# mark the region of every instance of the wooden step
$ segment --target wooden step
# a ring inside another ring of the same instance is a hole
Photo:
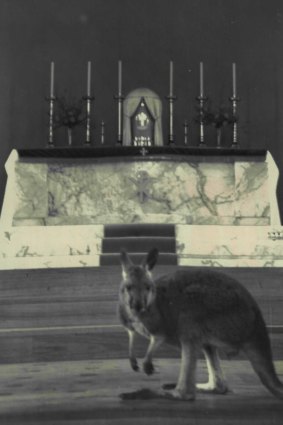
[[[171,224],[154,224],[148,223],[150,224],[120,224],[104,225],[104,237],[118,237],[137,236],[135,237],[144,236],[158,236],[171,237],[175,237],[175,225]]]
[[[113,253],[120,253],[122,249],[126,249],[130,253],[146,253],[153,248],[157,248],[161,254],[167,253],[171,253],[175,254],[176,250],[176,242],[174,237],[158,237],[154,236],[146,237],[136,237],[133,236],[129,237],[107,237],[103,239],[102,244],[102,254]]]
[[[110,266],[120,265],[120,254],[114,253],[107,253],[105,254],[101,254],[100,257],[100,265],[103,266],[107,266],[112,265]],[[177,266],[178,261],[177,256],[176,254],[170,253],[159,253],[158,261],[160,265],[168,265]],[[130,256],[131,260],[136,264],[141,264],[144,259],[146,254],[147,249],[145,252],[139,253],[131,253]]]

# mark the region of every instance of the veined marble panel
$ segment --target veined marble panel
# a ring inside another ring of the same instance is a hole
[[[4,259],[0,259],[0,270],[17,270],[34,269],[57,268],[69,268],[92,267],[100,267],[100,255],[95,255],[91,256],[88,255],[84,256],[57,256],[29,257],[9,257]]]
[[[278,175],[278,171],[270,154],[268,154],[266,162],[204,162],[195,160],[191,162],[171,160],[120,160],[77,162],[73,160],[56,160],[52,162],[38,163],[34,160],[30,162],[21,162],[14,150],[6,164],[8,181],[0,223],[5,227],[14,226],[41,226],[88,225],[110,223],[178,223],[197,225],[241,226],[245,225],[262,226],[280,223],[275,192]]]
[[[177,251],[180,265],[227,266],[255,267],[256,266],[281,266],[283,263],[283,231],[282,227],[273,230],[270,226],[264,226],[260,227],[252,226],[239,227],[193,226],[178,225],[176,228]]]
[[[200,267],[214,267],[218,268],[225,267],[255,267],[259,268],[268,267],[278,267],[283,268],[283,259],[275,259],[269,258],[271,259],[263,258],[259,259],[241,258],[228,259],[218,258],[193,258],[189,256],[184,257],[178,257],[178,266]]]
[[[235,215],[238,217],[261,217],[270,218],[270,201],[268,181],[268,164],[264,162],[258,163],[237,162],[235,165]]]
[[[15,168],[16,183],[15,204],[14,219],[22,218],[39,218],[47,216],[48,199],[47,194],[47,164],[16,163]]]
[[[86,226],[80,226],[28,227],[12,227],[0,232],[0,258],[4,259],[13,258],[48,257],[87,256],[96,256],[101,254],[101,244],[104,230],[102,225],[97,225],[90,228]]]
[[[240,175],[241,168],[237,173],[239,182],[235,192],[235,169],[234,164],[193,163],[164,161],[134,161],[97,164],[79,165],[53,164],[48,166],[47,177],[48,199],[48,215],[44,217],[46,225],[55,224],[76,224],[152,222],[151,217],[156,217],[156,222],[172,222],[194,224],[219,224],[226,225],[239,224],[235,218],[254,217],[261,217],[268,218],[268,202],[258,198],[256,193],[250,189],[250,182],[244,183],[244,177],[253,175],[246,170],[253,167],[250,163],[244,164],[246,172]],[[16,213],[15,219],[28,218]],[[244,207],[248,199],[249,205],[248,211]],[[260,208],[264,209],[264,217],[262,212]]]

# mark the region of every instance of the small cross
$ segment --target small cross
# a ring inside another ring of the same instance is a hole
[[[141,150],[140,151],[140,152],[142,156],[146,156],[148,154],[148,150],[144,147],[143,146]]]

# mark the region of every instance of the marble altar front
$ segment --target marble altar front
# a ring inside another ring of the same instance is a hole
[[[178,260],[180,265],[228,266],[283,265],[283,244],[280,238],[270,239],[270,231],[280,235],[281,227],[276,196],[278,171],[270,153],[263,151],[254,151],[158,147],[152,148],[120,147],[116,148],[103,148],[32,150],[12,151],[6,165],[8,177],[0,224],[0,268],[67,267],[98,266],[104,225],[112,223],[175,223]]]

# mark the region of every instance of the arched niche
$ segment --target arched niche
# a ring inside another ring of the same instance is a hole
[[[126,97],[123,104],[123,145],[152,145],[159,146],[163,145],[162,122],[162,103],[160,97],[152,90],[145,88],[139,88],[130,92]]]

